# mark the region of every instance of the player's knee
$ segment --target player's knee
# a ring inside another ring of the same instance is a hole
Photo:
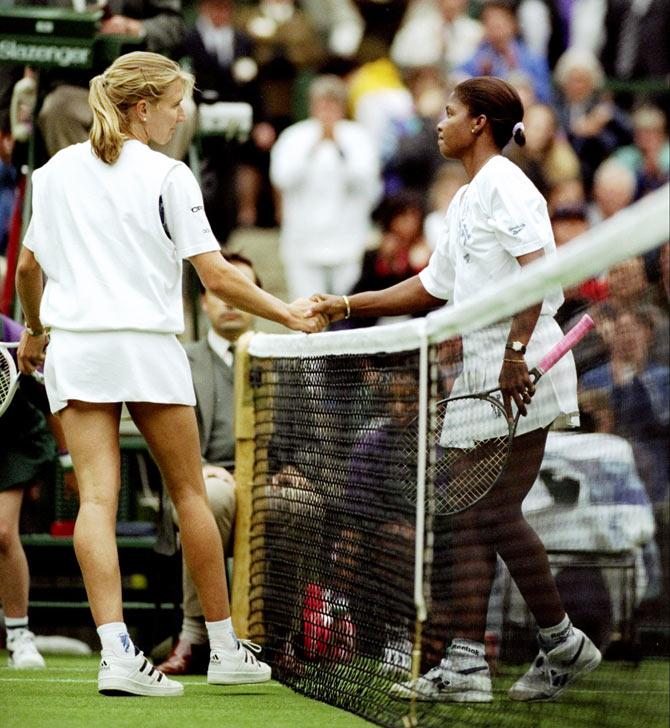
[[[16,543],[20,541],[17,528],[15,524],[11,524],[7,520],[0,518],[0,555],[7,554]]]

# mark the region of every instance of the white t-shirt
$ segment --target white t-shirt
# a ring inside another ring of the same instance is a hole
[[[23,243],[32,251],[47,277],[40,313],[44,325],[75,331],[131,330],[176,333],[184,331],[181,275],[183,258],[220,249],[204,213],[202,194],[192,173],[184,164],[155,151],[137,140],[125,142],[120,158],[112,165],[105,164],[94,155],[89,142],[73,145],[59,152],[45,165],[33,173],[33,215]]]
[[[424,288],[433,296],[455,303],[460,303],[480,293],[507,276],[513,275],[521,269],[516,257],[541,249],[546,256],[555,254],[556,248],[544,198],[524,173],[513,163],[498,154],[489,160],[479,171],[470,183],[459,190],[450,204],[446,214],[441,237],[428,265],[419,275]],[[545,297],[542,312],[553,316],[563,302],[563,292],[558,288]]]

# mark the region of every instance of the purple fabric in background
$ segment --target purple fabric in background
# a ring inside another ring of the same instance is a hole
[[[2,336],[1,341],[10,342],[20,341],[19,340],[24,327],[4,314],[0,314],[0,319],[2,323]]]

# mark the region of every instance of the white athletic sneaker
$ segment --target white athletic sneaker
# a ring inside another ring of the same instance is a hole
[[[487,664],[466,668],[456,668],[448,656],[437,665],[415,681],[409,681],[393,685],[390,691],[392,696],[403,699],[410,699],[414,696],[418,701],[435,702],[491,702],[493,698],[489,668]]]
[[[409,676],[411,672],[413,643],[406,637],[396,635],[392,638],[388,639],[383,653],[382,662],[380,666],[380,672],[385,675],[401,677],[402,675]]]
[[[33,633],[27,629],[10,630],[7,637],[8,661],[8,667],[16,669],[44,669],[46,666],[44,659],[38,650],[35,644],[35,637]]]
[[[102,694],[111,696],[120,695],[132,695],[161,697],[178,696],[183,694],[184,689],[182,684],[168,678],[151,664],[140,650],[136,650],[136,657],[118,657],[107,651],[102,652],[98,676],[98,691]]]
[[[550,701],[557,697],[575,680],[595,669],[601,662],[601,653],[592,641],[580,630],[575,628],[571,636],[548,653],[541,649],[529,670],[510,689],[508,693],[511,699],[519,701]]]
[[[212,649],[210,653],[210,660],[207,675],[207,683],[212,684],[218,684],[225,685],[255,683],[265,682],[271,679],[271,669],[269,665],[258,660],[253,653],[258,653],[262,650],[260,646],[247,640],[238,640],[237,651]]]

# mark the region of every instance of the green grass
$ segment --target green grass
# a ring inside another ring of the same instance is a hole
[[[47,656],[47,671],[16,671],[0,666],[0,727],[5,728],[158,728],[208,728],[362,728],[371,724],[344,711],[304,697],[273,681],[259,686],[211,687],[206,685],[204,677],[183,677],[186,689],[183,697],[171,699],[105,698],[96,692],[97,658]],[[507,667],[494,680],[495,700],[490,705],[418,705],[419,726],[458,728],[623,728],[667,728],[670,723],[669,696],[670,665],[667,660],[644,660],[638,668],[615,662],[604,662],[598,670],[570,689],[556,703],[531,705],[514,703],[505,698],[505,691],[522,671],[522,667]],[[331,666],[327,680],[331,688],[337,686],[353,704],[363,706],[376,702],[383,708],[387,723],[401,726],[406,704],[386,699],[386,682],[370,677],[363,686],[346,667],[333,670]],[[5,653],[0,652],[0,664],[5,665]]]
[[[207,686],[204,676],[190,676],[180,679],[186,687],[183,697],[162,699],[134,698],[108,698],[97,694],[97,657],[79,657],[47,656],[48,670],[18,671],[6,668],[6,653],[0,652],[0,712],[0,727],[7,728],[205,728],[295,728],[326,726],[330,728],[363,728],[370,723],[346,712],[301,696],[274,681],[256,686]]]

